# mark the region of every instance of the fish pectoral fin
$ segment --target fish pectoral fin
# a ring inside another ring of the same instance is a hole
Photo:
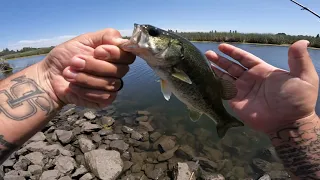
[[[192,82],[188,75],[183,71],[176,68],[174,68],[174,73],[173,71],[172,76],[176,78],[189,84],[192,84]]]
[[[162,79],[160,81],[161,86],[161,90],[165,99],[166,99],[168,102],[170,98],[172,93],[166,81]]]
[[[189,108],[189,116],[191,120],[191,121],[196,122],[199,120],[203,113],[193,109]]]
[[[236,97],[237,93],[237,89],[234,83],[228,80],[227,80],[220,78],[220,80],[222,87],[221,93],[222,99],[227,100],[229,100],[235,97]]]

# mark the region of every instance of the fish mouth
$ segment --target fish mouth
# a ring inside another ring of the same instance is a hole
[[[145,49],[149,47],[148,43],[149,39],[147,35],[148,34],[146,25],[142,25],[135,23],[134,24],[134,29],[131,37],[130,40],[124,43],[120,46],[124,51],[134,52],[138,50],[139,49]]]

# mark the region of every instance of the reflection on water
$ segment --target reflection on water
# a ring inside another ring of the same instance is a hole
[[[178,143],[191,145],[195,149],[200,148],[206,155],[211,153],[212,156],[218,156],[212,149],[213,147],[221,150],[223,157],[228,158],[232,160],[235,171],[242,171],[234,167],[241,167],[245,162],[248,164],[252,163],[254,158],[260,157],[267,160],[261,156],[268,155],[268,160],[273,162],[280,161],[275,157],[271,158],[270,151],[266,152],[265,149],[270,147],[270,142],[267,137],[246,127],[236,128],[229,131],[224,139],[220,141],[217,137],[214,122],[208,118],[204,116],[196,123],[190,121],[186,107],[178,100],[173,96],[169,102],[164,99],[160,89],[158,78],[152,70],[147,65],[143,60],[137,57],[136,61],[130,67],[130,72],[123,78],[125,86],[114,103],[118,114],[125,113],[134,113],[138,110],[145,110],[150,112],[154,118],[154,122],[159,131],[171,135],[180,133],[180,131],[186,131],[187,135]],[[234,44],[237,46],[254,54],[273,65],[288,71],[287,56],[288,47],[268,46],[261,46],[242,44]],[[21,58],[14,60],[8,62],[15,68],[15,72],[24,67],[42,60],[45,56],[37,56],[28,58]],[[317,71],[319,75],[320,72],[320,50],[309,49],[309,51]],[[208,50],[212,50],[219,52],[217,48],[218,43],[194,43],[203,53]],[[259,168],[255,169],[244,169],[247,175],[250,170],[252,175],[260,171]],[[319,113],[319,99],[317,102],[317,113]]]

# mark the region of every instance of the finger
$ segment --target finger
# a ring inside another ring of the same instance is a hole
[[[131,53],[123,51],[119,48],[117,46],[111,45],[99,45],[94,51],[94,57],[98,59],[119,64],[132,64],[134,61],[136,57],[136,56]]]
[[[296,77],[298,77],[304,80],[313,84],[318,84],[318,76],[316,70],[310,57],[307,48],[309,44],[309,42],[305,40],[300,40],[295,43],[289,47],[288,54],[288,62],[290,70],[290,74]]]
[[[207,58],[221,68],[225,70],[232,76],[237,78],[241,76],[245,71],[244,67],[241,66],[227,59],[222,56],[219,55],[212,51],[207,51],[205,54]]]
[[[80,96],[79,96],[70,90],[70,87],[66,92],[68,93],[67,100],[68,98],[68,102],[76,102],[76,105],[81,106],[86,106],[84,107],[89,108],[100,109],[101,107],[101,105],[100,105],[95,102],[93,102],[89,100],[84,99]]]
[[[222,71],[213,65],[211,65],[211,67],[214,71],[218,77],[219,78],[221,78],[227,80],[231,82],[235,81],[235,78],[234,78],[228,74]]]
[[[99,90],[92,89],[86,88],[81,87],[71,83],[69,85],[69,90],[73,93],[77,95],[79,97],[86,100],[86,101],[99,104],[99,106],[105,106],[112,103],[115,99],[117,95],[117,93],[115,92],[111,92]]]
[[[91,56],[82,55],[78,55],[73,57],[70,64],[72,72],[71,70],[67,73],[76,73],[72,75],[70,74],[70,78],[72,76],[76,76],[78,72],[82,72],[93,75],[98,76],[121,78],[129,71],[129,67],[128,65],[120,64],[115,64],[101,60],[95,58]]]
[[[100,77],[89,74],[87,74],[82,72],[78,72],[76,76],[70,76],[70,71],[72,71],[70,68],[70,66],[63,71],[63,75],[66,80],[73,83],[78,85],[82,87],[96,89],[102,90],[115,92],[120,90],[122,88],[123,84],[122,80],[118,78],[106,77]]]
[[[264,61],[250,53],[234,46],[226,44],[223,44],[219,45],[219,50],[225,54],[231,57],[239,62],[245,67],[249,69],[261,63],[265,63]]]

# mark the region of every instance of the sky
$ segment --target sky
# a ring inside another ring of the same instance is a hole
[[[58,45],[71,38],[87,32],[91,32],[107,28],[113,28],[119,30],[123,36],[131,35],[134,23],[143,24],[150,24],[165,29],[171,29],[181,31],[208,31],[212,30],[223,31],[236,30],[240,32],[273,33],[277,33],[282,32],[294,35],[310,35],[314,36],[320,33],[320,19],[306,11],[301,11],[301,8],[289,0],[196,0],[161,0],[156,1],[148,0],[78,0],[1,0],[0,7],[0,50],[6,48],[17,50],[23,47],[45,47]],[[316,12],[320,13],[320,0],[296,0],[300,3],[308,7]]]

